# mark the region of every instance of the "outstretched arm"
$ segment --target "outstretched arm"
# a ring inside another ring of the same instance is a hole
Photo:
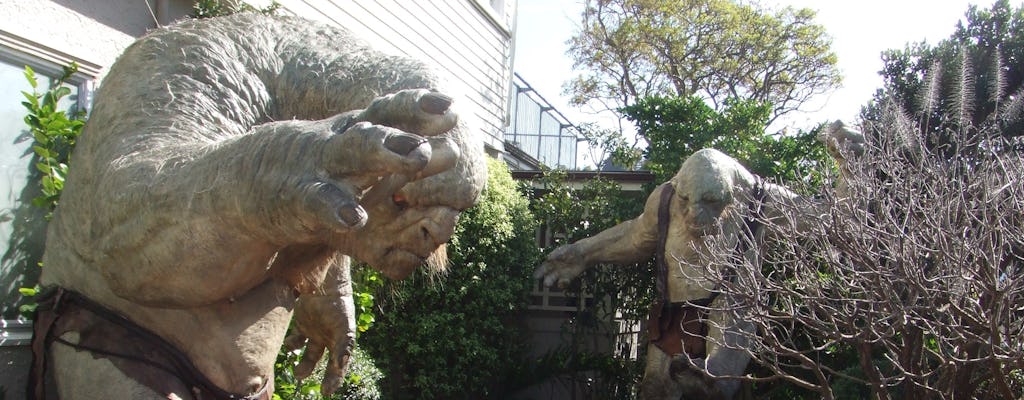
[[[767,224],[797,232],[803,232],[820,225],[813,221],[819,221],[822,216],[830,212],[831,202],[813,197],[798,195],[784,186],[768,183],[764,184],[765,193],[764,210],[762,216]],[[840,175],[836,183],[835,193],[838,201],[856,201],[850,198],[849,182],[852,178],[851,163],[856,161],[865,151],[865,138],[861,133],[846,127],[842,122],[837,120],[828,126],[818,138],[826,145],[827,152],[837,161]]]
[[[574,243],[561,246],[553,251],[535,272],[535,277],[543,280],[546,286],[564,287],[587,268],[599,263],[607,263],[624,264],[642,261],[652,256],[657,245],[657,219],[659,200],[666,185],[656,188],[646,201],[643,213],[634,219],[626,221],[590,237],[582,239]]]

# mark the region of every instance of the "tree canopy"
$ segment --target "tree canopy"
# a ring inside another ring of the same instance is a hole
[[[830,40],[823,27],[814,23],[815,12],[809,9],[786,8],[773,10],[729,0],[587,0],[582,17],[581,28],[569,42],[569,53],[578,69],[586,71],[567,84],[566,89],[577,106],[596,103],[609,110],[633,104],[639,99],[650,96],[698,96],[719,109],[729,98],[743,98],[772,104],[769,122],[781,115],[798,108],[811,97],[836,87],[840,81],[836,55],[830,49]]]
[[[643,158],[645,168],[655,174],[657,182],[664,182],[671,178],[689,155],[703,148],[715,148],[732,156],[757,175],[788,182],[811,180],[813,184],[820,181],[820,167],[828,158],[823,145],[816,139],[820,128],[809,131],[800,131],[793,135],[768,135],[764,133],[771,109],[768,104],[750,100],[731,100],[719,111],[714,110],[697,96],[684,97],[647,97],[621,110],[626,118],[637,126],[639,137],[647,143],[642,150],[632,152],[623,148],[613,149],[612,154],[620,164],[631,164],[630,156]]]
[[[1024,126],[1020,118],[1024,99],[1024,9],[1011,7],[1007,0],[998,0],[988,10],[971,5],[965,15],[965,20],[958,23],[952,35],[933,46],[923,42],[909,44],[903,49],[890,50],[882,54],[884,65],[880,73],[884,80],[884,87],[876,93],[873,103],[866,108],[863,117],[869,121],[881,121],[884,117],[885,103],[890,102],[914,119],[907,123],[916,124],[924,146],[931,148],[946,148],[953,152],[951,132],[992,125],[1007,142],[1004,148],[1015,147],[1019,150],[1023,146]]]

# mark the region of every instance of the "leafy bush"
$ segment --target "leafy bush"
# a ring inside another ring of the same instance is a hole
[[[523,360],[525,330],[515,322],[515,317],[524,309],[538,255],[535,239],[536,222],[529,209],[527,199],[519,192],[504,163],[490,159],[488,182],[478,205],[464,212],[448,247],[451,265],[448,271],[437,276],[421,270],[406,280],[387,284],[379,299],[378,314],[374,326],[360,337],[360,341],[385,372],[385,397],[391,399],[476,399],[493,397],[505,393],[512,373]]]
[[[384,282],[380,273],[362,264],[352,267],[353,291],[356,315],[357,342],[352,354],[350,365],[342,387],[329,398],[337,400],[377,400],[381,399],[380,383],[384,373],[376,366],[374,359],[360,347],[358,337],[372,327],[376,319],[373,312],[375,297],[373,293],[379,291]],[[294,369],[301,359],[302,350],[291,351],[282,345],[275,364],[275,387],[274,400],[307,400],[320,399],[320,386],[326,370],[326,357],[321,360],[308,378],[299,381],[294,374]]]
[[[40,93],[36,74],[31,67],[26,66],[24,76],[32,88],[32,92],[21,92],[27,101],[21,102],[28,112],[24,119],[35,141],[33,150],[37,158],[36,168],[41,172],[40,184],[42,195],[33,200],[33,205],[47,209],[52,212],[59,200],[68,171],[71,152],[85,124],[85,111],[67,111],[60,109],[59,103],[65,98],[71,95],[71,89],[64,85],[78,69],[78,65],[73,63],[64,67],[61,76],[50,81],[49,88]]]
[[[241,12],[254,12],[261,13],[265,15],[274,15],[280,9],[281,5],[275,1],[263,8],[257,8],[240,0],[236,1],[208,0],[197,0],[193,6],[193,10],[192,17],[199,19],[229,15]]]
[[[32,199],[32,205],[46,210],[45,219],[49,220],[59,201],[69,169],[70,155],[85,124],[86,112],[73,107],[69,110],[63,108],[61,102],[71,96],[72,90],[66,85],[68,81],[78,70],[78,65],[73,62],[69,65],[62,67],[61,76],[50,80],[47,87],[40,92],[40,83],[34,70],[30,66],[25,66],[24,75],[32,90],[21,92],[26,101],[21,102],[27,111],[24,120],[34,141],[32,148],[35,155],[35,167],[38,174],[40,195]],[[25,270],[20,280],[27,286],[19,287],[18,291],[24,300],[18,307],[19,313],[30,318],[34,313],[36,304],[28,299],[36,295],[39,289],[36,283],[38,279],[38,271]],[[35,256],[26,260],[31,265],[42,265]],[[17,242],[17,238],[12,238],[12,243]]]

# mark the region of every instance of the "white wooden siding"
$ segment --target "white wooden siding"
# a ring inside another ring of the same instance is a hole
[[[515,9],[515,0],[493,2],[488,0],[436,0],[414,1],[383,0],[278,0],[289,13],[344,27],[385,52],[404,55],[421,60],[435,67],[452,86],[447,88],[456,98],[456,106],[465,117],[475,117],[484,133],[483,141],[494,149],[502,150],[502,137],[506,122],[509,87],[511,80],[511,30]],[[504,9],[492,10],[492,3]]]

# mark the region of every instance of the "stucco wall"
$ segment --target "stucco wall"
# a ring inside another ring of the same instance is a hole
[[[102,67],[111,64],[125,47],[148,28],[154,26],[143,1],[113,0],[107,2],[76,0],[48,1],[44,0],[0,0],[0,29],[6,33],[88,64]]]

